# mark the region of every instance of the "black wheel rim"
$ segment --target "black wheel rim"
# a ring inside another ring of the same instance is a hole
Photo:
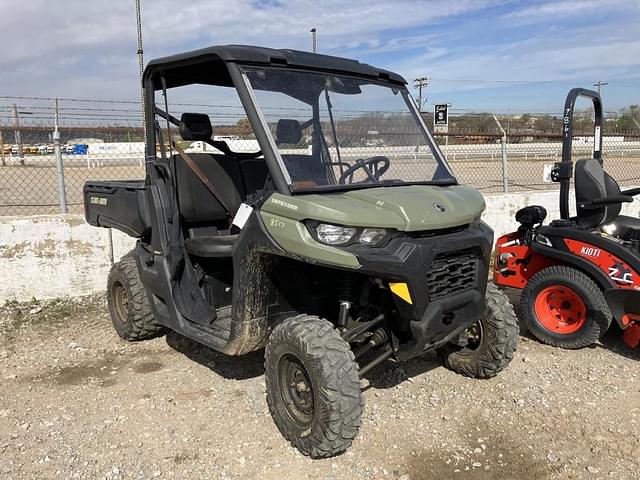
[[[116,281],[112,286],[111,293],[112,302],[114,307],[115,312],[120,322],[125,322],[128,316],[129,306],[129,296],[127,290],[121,282]]]
[[[314,414],[314,390],[307,371],[302,363],[294,355],[288,354],[282,357],[278,364],[278,387],[282,402],[289,416],[293,422],[301,428],[306,428],[310,426],[313,420]]]
[[[464,335],[466,335],[467,345],[461,349],[460,353],[465,354],[471,354],[477,350],[481,345],[484,333],[483,330],[482,322],[478,321],[469,327],[464,331]]]

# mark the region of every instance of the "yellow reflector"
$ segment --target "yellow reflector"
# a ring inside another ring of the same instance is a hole
[[[389,286],[392,292],[399,297],[409,304],[413,304],[409,291],[407,283],[389,283]]]

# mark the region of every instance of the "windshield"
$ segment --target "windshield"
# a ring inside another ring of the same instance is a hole
[[[417,183],[456,183],[440,153],[421,123],[405,88],[399,88],[365,79],[322,73],[273,68],[254,68],[244,67],[243,72],[252,90],[263,118],[275,141],[284,168],[287,172],[292,190],[305,191]]]

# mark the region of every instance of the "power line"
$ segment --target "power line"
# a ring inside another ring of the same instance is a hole
[[[89,99],[67,98],[58,98],[59,101],[77,102],[92,103],[97,103],[134,104],[139,105],[140,101],[120,100],[105,100]],[[19,100],[49,101],[55,101],[56,97],[40,97],[18,96],[0,96],[0,99]]]
[[[485,83],[508,84],[542,84],[561,83],[565,83],[567,80],[508,80],[486,79],[460,78],[454,78],[432,77],[431,79],[435,81],[459,82],[466,83]]]

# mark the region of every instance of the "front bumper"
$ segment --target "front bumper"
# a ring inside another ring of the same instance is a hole
[[[493,231],[484,222],[467,228],[440,232],[401,233],[382,248],[371,248],[359,246],[349,247],[350,251],[355,255],[362,266],[358,272],[381,278],[388,282],[405,282],[408,286],[412,302],[408,302],[394,295],[399,325],[409,339],[399,346],[398,355],[401,359],[410,357],[447,342],[461,331],[474,323],[483,315],[485,306],[484,302],[493,237]]]

